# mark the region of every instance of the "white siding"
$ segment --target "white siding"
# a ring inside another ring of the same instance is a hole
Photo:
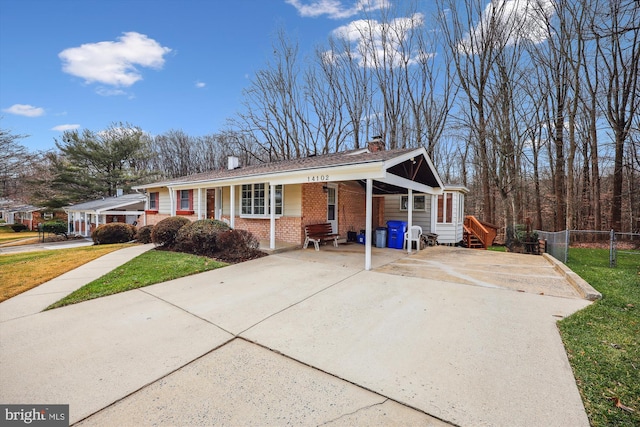
[[[391,195],[384,197],[384,222],[395,220],[408,222],[408,211],[400,209],[402,195]],[[422,227],[423,233],[427,233],[431,232],[431,196],[424,193],[425,199],[425,210],[413,210],[413,224]],[[424,194],[414,194],[414,196],[421,196]]]
[[[293,185],[285,185],[283,189],[284,193],[284,208],[283,215],[286,215],[288,217],[302,217],[302,184],[295,184]]]
[[[159,201],[158,206],[158,214],[171,214],[171,202],[169,192],[167,188],[157,188],[155,189],[147,189],[147,193],[155,192],[159,193],[158,197]]]
[[[455,244],[461,241],[463,237],[464,207],[464,194],[460,192],[455,191],[451,192],[445,192],[445,194],[452,193],[452,216],[451,214],[452,222],[450,223],[437,223],[435,233],[438,234],[438,242],[442,244]]]

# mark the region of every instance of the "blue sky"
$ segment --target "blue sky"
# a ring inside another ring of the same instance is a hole
[[[115,122],[130,122],[153,135],[180,128],[194,137],[221,131],[226,120],[241,108],[242,93],[254,72],[264,66],[272,51],[271,44],[273,34],[281,27],[298,41],[303,54],[324,43],[332,30],[358,19],[367,3],[375,8],[387,4],[389,0],[56,0],[1,0],[0,8],[0,127],[28,137],[19,141],[31,151],[54,148],[54,138],[59,138],[65,129],[87,129],[98,131]]]

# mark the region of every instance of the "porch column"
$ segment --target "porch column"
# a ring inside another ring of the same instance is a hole
[[[201,220],[202,218],[202,188],[198,188],[198,193],[197,191],[198,198],[197,196],[198,203],[197,216],[198,220]]]
[[[365,270],[371,270],[372,254],[372,244],[371,240],[372,236],[372,193],[372,179],[367,177],[366,184],[366,212],[365,235]]]
[[[71,212],[67,211],[67,231],[68,235],[71,234],[71,216]],[[75,233],[75,230],[74,231]]]
[[[437,228],[436,224],[437,216],[437,207],[438,195],[436,194],[431,194],[430,198],[431,200],[431,205],[430,226],[430,233],[438,234],[437,233]]]
[[[175,191],[173,188],[169,187],[168,186],[170,201],[170,212],[171,216],[175,216],[176,214],[175,195]]]
[[[90,235],[89,232],[89,221],[90,223],[89,217],[90,215],[87,211],[85,214],[84,235],[84,237],[88,237]]]
[[[231,184],[230,189],[230,226],[231,228],[235,228],[235,186]]]
[[[223,195],[221,186],[215,189],[215,208],[214,219],[218,220],[222,220],[222,199]]]
[[[410,232],[412,226],[413,212],[413,191],[410,187],[408,190],[407,213],[408,211],[407,227],[407,231]],[[407,243],[407,247],[409,255],[412,251],[412,245],[410,239]],[[418,242],[418,248],[416,249],[419,249],[419,244]],[[403,238],[404,240],[404,235]]]
[[[270,184],[270,204],[269,202],[270,210],[270,249],[273,250],[276,248],[275,240],[276,242],[275,235],[276,230],[275,223],[275,202],[276,198],[275,195],[276,191],[276,187],[274,184]]]

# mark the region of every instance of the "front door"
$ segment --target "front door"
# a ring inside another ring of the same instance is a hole
[[[338,186],[335,184],[328,184],[327,199],[327,222],[331,224],[333,233],[338,233]]]

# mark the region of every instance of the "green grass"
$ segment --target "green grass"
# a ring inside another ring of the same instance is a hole
[[[227,265],[207,257],[167,251],[151,250],[142,254],[112,271],[77,290],[66,297],[48,307],[47,310],[122,292],[214,269]]]
[[[590,422],[592,426],[640,426],[640,254],[619,254],[617,268],[609,268],[608,250],[576,248],[570,249],[568,266],[603,294],[603,299],[559,322],[559,327]]]

